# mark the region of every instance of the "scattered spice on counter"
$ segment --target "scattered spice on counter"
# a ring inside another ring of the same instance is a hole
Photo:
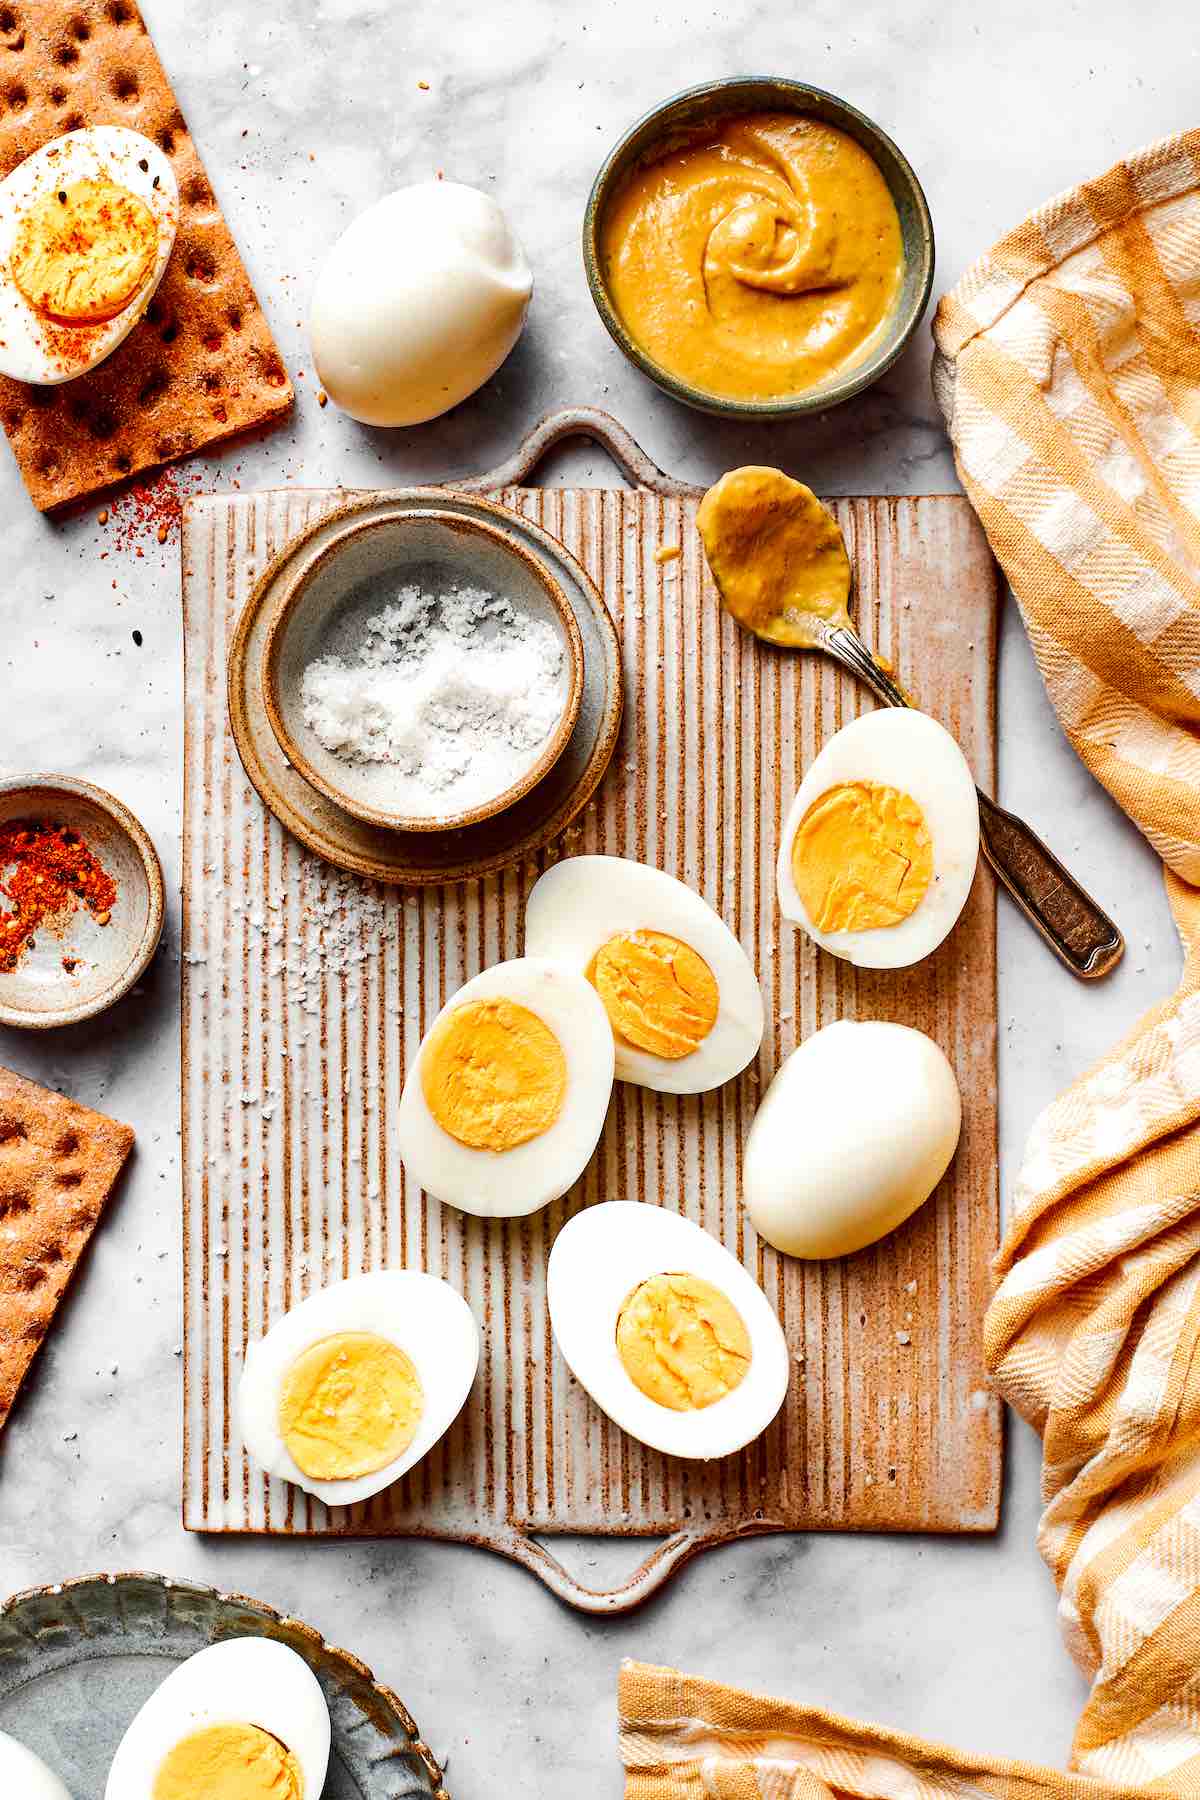
[[[79,835],[62,824],[44,820],[16,819],[0,825],[0,898],[8,902],[11,910],[0,910],[0,973],[15,969],[39,926],[57,924],[83,904],[102,927],[108,923],[117,899],[117,886]]]
[[[155,541],[164,545],[176,534],[181,521],[184,502],[191,492],[198,491],[205,481],[203,471],[194,467],[179,467],[168,465],[153,476],[134,482],[112,500],[109,511],[110,525],[109,541],[118,550],[144,556],[143,543]]]

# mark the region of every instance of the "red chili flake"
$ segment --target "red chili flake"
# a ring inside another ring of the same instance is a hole
[[[0,973],[13,970],[33,940],[33,933],[42,925],[60,925],[83,904],[101,926],[108,924],[118,896],[116,884],[77,833],[59,822],[16,818],[0,826],[0,895],[10,903],[11,910],[0,911]]]
[[[108,541],[121,551],[143,554],[138,545],[155,542],[165,544],[178,533],[185,498],[204,487],[205,475],[200,468],[168,465],[156,474],[136,481],[116,495],[110,505],[110,526]]]

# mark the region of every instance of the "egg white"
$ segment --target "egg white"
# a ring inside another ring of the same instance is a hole
[[[764,1025],[762,996],[755,972],[744,949],[716,912],[691,888],[656,868],[617,857],[581,856],[560,861],[541,876],[530,893],[526,913],[526,952],[559,961],[583,974],[598,951],[613,937],[645,929],[673,936],[701,955],[718,983],[720,1008],[712,1030],[691,1055],[677,1059],[663,1058],[614,1037],[615,1078],[658,1091],[685,1094],[708,1091],[735,1077],[753,1058],[760,1047]]]
[[[835,955],[862,967],[895,968],[909,966],[930,954],[951,931],[965,905],[975,875],[979,845],[978,801],[973,778],[959,745],[937,721],[915,710],[896,708],[869,713],[844,726],[822,749],[805,775],[789,811],[783,832],[777,867],[778,902],[785,918],[802,926],[815,942]],[[856,782],[885,784],[908,794],[922,809],[932,842],[933,864],[931,886],[912,913],[896,925],[864,931],[822,932],[813,924],[796,887],[791,864],[793,842],[799,826],[812,804],[831,787]]]
[[[610,1102],[614,1069],[613,1037],[602,1001],[583,976],[555,962],[526,956],[493,966],[468,981],[447,1003],[424,1038],[406,1078],[398,1115],[398,1146],[407,1177],[436,1198],[469,1213],[485,1216],[525,1216],[558,1198],[579,1178],[594,1152]],[[531,1011],[554,1033],[563,1051],[567,1069],[567,1087],[562,1109],[553,1124],[538,1136],[503,1153],[474,1148],[446,1133],[430,1112],[422,1086],[421,1065],[430,1034],[445,1015],[472,1001],[505,998]]]
[[[237,1413],[243,1444],[253,1460],[271,1474],[296,1484],[329,1505],[344,1505],[363,1500],[396,1481],[441,1439],[461,1410],[476,1376],[480,1351],[480,1332],[468,1304],[446,1281],[417,1270],[392,1270],[352,1277],[319,1290],[283,1315],[262,1339],[248,1347],[238,1389]],[[368,1332],[388,1340],[408,1356],[419,1376],[425,1402],[414,1439],[401,1455],[377,1471],[348,1480],[317,1480],[302,1471],[288,1450],[279,1429],[279,1403],[283,1385],[295,1360],[313,1345],[340,1332]]]
[[[71,1795],[65,1786],[37,1755],[8,1734],[0,1731],[0,1793],[16,1800],[71,1800]]]
[[[892,1022],[840,1020],[814,1033],[783,1062],[763,1098],[749,1132],[743,1160],[743,1196],[749,1216],[760,1236],[778,1250],[808,1260],[853,1254],[896,1229],[929,1197],[949,1166],[960,1136],[961,1102],[955,1073],[940,1047],[918,1030]]]
[[[326,1779],[331,1733],[327,1706],[319,1683],[306,1662],[288,1646],[268,1638],[242,1637],[211,1644],[177,1666],[151,1695],[133,1719],[116,1751],[107,1780],[104,1800],[152,1800],[155,1776],[173,1745],[195,1732],[219,1724],[250,1724],[272,1735],[291,1752],[300,1767],[304,1800],[319,1800]]]
[[[590,1397],[620,1428],[655,1450],[682,1458],[709,1459],[730,1455],[761,1434],[780,1409],[787,1389],[790,1365],[784,1332],[764,1293],[738,1260],[705,1230],[682,1216],[642,1202],[612,1201],[595,1205],[575,1215],[558,1234],[548,1262],[547,1293],[551,1324],[558,1350]],[[680,1413],[658,1404],[639,1389],[624,1369],[616,1344],[617,1321],[626,1299],[645,1279],[664,1273],[689,1274],[708,1281],[726,1296],[742,1318],[751,1341],[751,1363],[739,1387],[705,1408]]]
[[[86,127],[55,139],[28,156],[0,184],[0,373],[33,385],[58,386],[96,366],[116,350],[146,311],[163,276],[176,238],[179,210],[178,187],[172,166],[159,147],[141,134],[122,126]],[[11,253],[21,217],[45,194],[78,181],[107,177],[133,193],[148,205],[159,228],[156,260],[146,284],[123,311],[101,325],[63,326],[42,320],[21,294],[10,274]]]

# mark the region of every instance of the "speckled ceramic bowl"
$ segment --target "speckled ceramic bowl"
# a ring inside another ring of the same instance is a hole
[[[164,895],[160,863],[150,838],[136,817],[115,797],[88,782],[70,776],[32,775],[0,780],[0,824],[23,819],[60,823],[76,830],[115,882],[118,897],[108,922],[102,927],[84,906],[39,930],[13,970],[0,971],[0,1024],[27,1028],[47,1028],[80,1022],[111,1006],[135,985],[155,953],[163,927]],[[9,904],[0,896],[0,909]]]
[[[332,1732],[329,1772],[321,1800],[448,1800],[439,1766],[396,1693],[378,1683],[369,1668],[348,1653],[326,1644],[318,1631],[258,1601],[154,1574],[94,1575],[17,1594],[0,1606],[0,1728],[41,1757],[77,1800],[101,1800],[112,1756],[134,1714],[177,1664],[212,1643],[239,1636],[262,1636],[285,1643],[308,1663],[320,1683],[329,1708]]]
[[[460,828],[491,818],[515,804],[549,772],[569,741],[579,715],[584,677],[582,640],[574,612],[550,569],[499,523],[466,517],[454,510],[402,508],[352,521],[285,582],[267,629],[263,655],[263,699],[270,726],[285,756],[314,788],[356,816],[375,825],[408,832],[434,832]],[[517,775],[473,804],[455,810],[431,790],[426,810],[395,803],[390,790],[399,785],[392,764],[355,762],[330,751],[306,721],[302,690],[305,671],[315,658],[352,656],[363,638],[367,619],[380,612],[408,583],[438,594],[459,583],[508,600],[516,613],[552,626],[562,645],[565,667],[562,708],[552,732]]]
[[[699,410],[729,418],[759,420],[790,418],[826,410],[860,393],[891,367],[912,339],[928,301],[934,273],[934,235],[928,206],[916,174],[892,140],[869,118],[845,101],[809,84],[778,77],[732,77],[685,90],[647,114],[628,130],[605,160],[595,180],[583,220],[583,255],[590,292],[604,325],[628,359],[668,394]],[[633,166],[705,138],[720,122],[762,111],[799,113],[844,131],[871,155],[884,177],[899,213],[906,265],[901,295],[880,341],[866,361],[815,386],[784,398],[761,401],[735,399],[700,390],[661,367],[625,327],[608,292],[600,251],[600,230],[609,201]]]

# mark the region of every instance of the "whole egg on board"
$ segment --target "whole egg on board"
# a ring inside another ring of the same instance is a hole
[[[6,1733],[0,1731],[0,1794],[15,1800],[73,1800],[68,1789],[37,1755]]]
[[[900,968],[917,962],[936,949],[956,923],[969,895],[978,859],[979,821],[975,784],[959,746],[940,723],[914,710],[895,708],[868,713],[846,725],[822,748],[803,778],[783,828],[777,870],[780,911],[829,952],[865,968]]]
[[[177,1666],[151,1695],[132,1720],[116,1751],[107,1780],[104,1800],[199,1800],[199,1795],[224,1793],[277,1793],[281,1800],[319,1800],[326,1780],[331,1734],[328,1710],[319,1683],[306,1662],[285,1644],[266,1638],[242,1637],[211,1644]]]
[[[558,960],[586,976],[600,994],[614,1034],[616,1078],[662,1092],[696,1093],[715,1088],[740,1073],[758,1051],[763,1031],[763,1005],[757,977],[743,948],[716,912],[693,890],[658,869],[616,857],[580,856],[561,861],[542,874],[529,895],[525,922],[527,954]]]
[[[743,1199],[756,1231],[774,1248],[799,1258],[818,1259],[852,1254],[895,1230],[928,1198],[950,1165],[961,1131],[961,1101],[955,1073],[941,1049],[920,1031],[892,1022],[839,1020],[812,1034],[784,1061],[767,1090],[751,1126],[743,1158]]]
[[[468,1304],[446,1281],[418,1270],[390,1270],[348,1278],[316,1292],[283,1315],[261,1340],[248,1347],[238,1390],[237,1416],[247,1452],[262,1468],[301,1487],[328,1504],[349,1504],[369,1497],[400,1478],[440,1440],[461,1410],[478,1371],[480,1332]]]
[[[0,373],[30,384],[52,386],[77,378],[112,354],[142,317],[165,271],[176,236],[179,210],[177,182],[171,164],[157,144],[125,127],[88,126],[55,139],[25,158],[0,184]]]
[[[426,1034],[406,1078],[399,1109],[397,1135],[401,1158],[408,1178],[431,1195],[466,1212],[489,1216],[523,1216],[561,1196],[579,1177],[595,1150],[611,1097],[614,1068],[613,1035],[600,997],[581,973],[542,958],[528,957],[497,964],[472,978],[445,1005]]]
[[[570,1369],[598,1406],[621,1428],[653,1449],[684,1458],[708,1459],[730,1455],[758,1436],[778,1413],[787,1389],[790,1359],[782,1328],[762,1291],[739,1261],[705,1230],[682,1216],[642,1202],[612,1201],[594,1205],[575,1215],[557,1235],[547,1266],[547,1297],[554,1340]]]
[[[436,180],[405,187],[383,198],[354,220],[330,251],[316,283],[309,332],[319,379],[334,402],[361,422],[377,426],[407,426],[436,418],[469,396],[494,374],[520,337],[532,292],[532,276],[520,244],[493,198],[464,184]]]

